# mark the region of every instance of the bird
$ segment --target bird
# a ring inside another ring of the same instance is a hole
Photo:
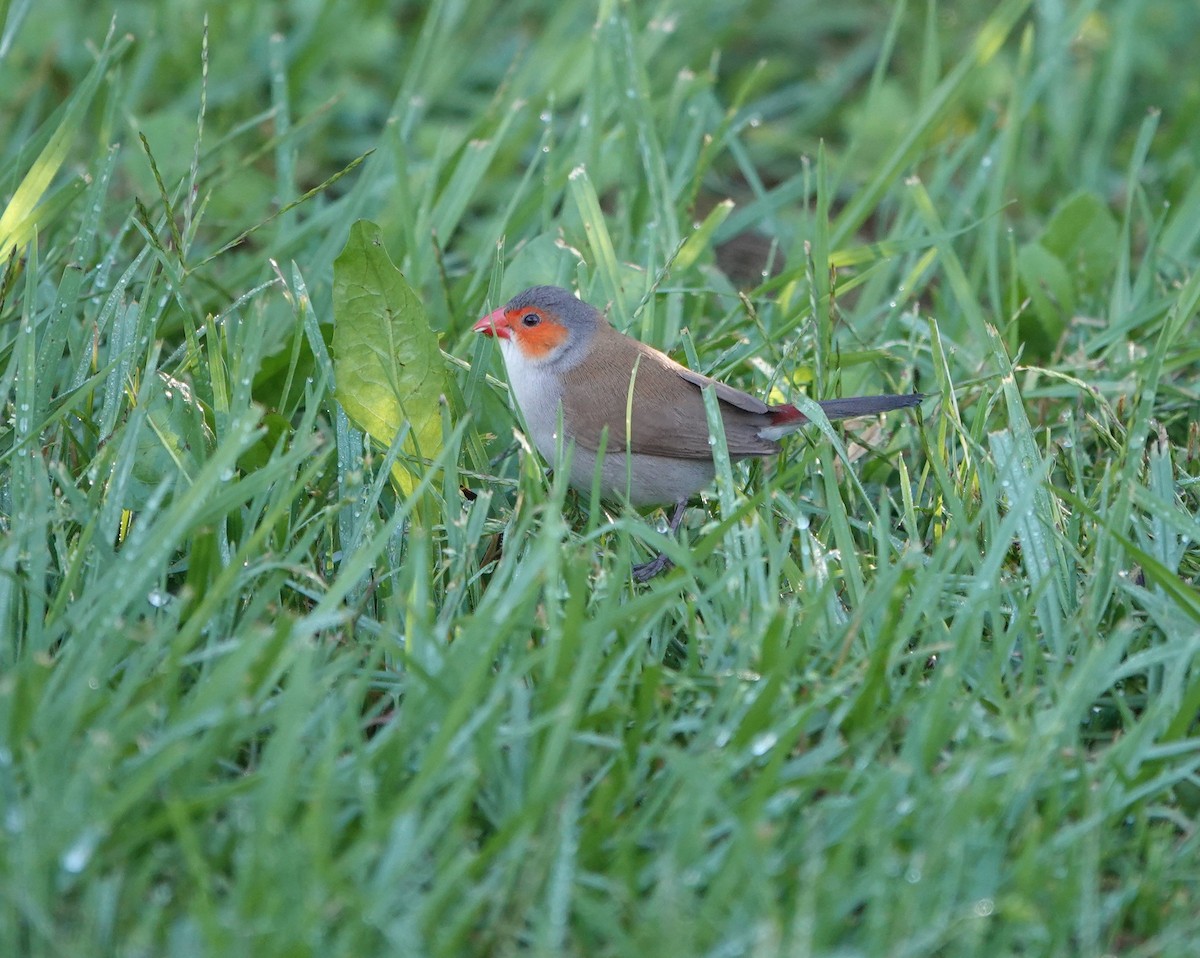
[[[638,507],[674,505],[669,528],[673,536],[683,520],[688,501],[714,480],[715,466],[702,389],[712,388],[717,399],[730,458],[772,457],[781,451],[779,440],[810,420],[793,405],[770,403],[681,365],[668,355],[617,330],[600,310],[560,287],[544,285],[526,289],[475,323],[472,330],[498,341],[512,397],[523,415],[532,443],[549,463],[555,463],[560,448],[571,448],[569,484],[578,490],[590,491],[596,478],[596,460],[603,453],[599,476],[601,497]],[[830,420],[877,414],[918,405],[925,396],[915,393],[820,400],[819,405]],[[633,579],[642,583],[671,567],[668,556],[661,554],[632,568]]]

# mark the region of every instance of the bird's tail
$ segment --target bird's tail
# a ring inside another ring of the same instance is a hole
[[[873,415],[918,405],[925,397],[919,393],[910,394],[865,396],[818,401],[820,406],[828,419],[834,420]],[[770,407],[771,424],[758,432],[762,439],[777,439],[800,428],[810,420],[793,405],[784,404]]]
[[[912,394],[868,396],[837,399],[820,401],[819,404],[827,417],[832,420],[879,414],[917,405],[924,399],[924,394],[910,393]]]

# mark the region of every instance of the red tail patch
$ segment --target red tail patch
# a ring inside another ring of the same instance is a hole
[[[768,413],[772,418],[773,425],[782,425],[790,423],[802,424],[808,421],[807,417],[802,414],[794,405],[788,404],[774,405],[768,409]]]

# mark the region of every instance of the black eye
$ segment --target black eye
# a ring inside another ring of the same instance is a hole
[[[530,312],[525,314],[521,318],[522,324],[526,327],[533,327],[539,324],[542,318],[535,312]]]

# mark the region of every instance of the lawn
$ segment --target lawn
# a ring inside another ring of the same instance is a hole
[[[1191,956],[1200,953],[1200,10],[1193,0],[844,0],[793,0],[256,2],[0,0],[0,956],[915,956]],[[778,402],[920,390],[921,409],[801,431],[773,463],[728,463],[672,540],[661,513],[634,514],[572,490],[533,452],[509,403],[499,351],[471,325],[516,292],[537,282],[570,286],[630,333],[706,373]],[[410,326],[437,387],[400,418],[349,374],[350,286],[369,273],[367,323],[411,289]],[[629,570],[663,547],[677,567],[644,585]],[[379,237],[370,271],[351,255],[360,236]]]

